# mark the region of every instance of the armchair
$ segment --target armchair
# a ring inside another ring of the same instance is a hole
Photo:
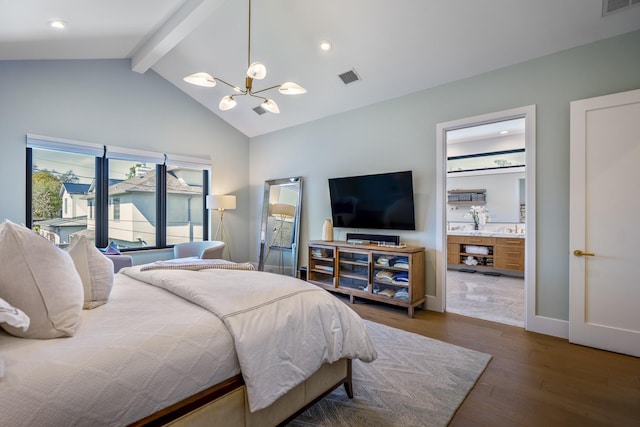
[[[221,241],[197,241],[195,242],[189,242],[179,243],[174,245],[174,258],[197,257],[203,259],[218,259],[223,258],[223,251],[225,247],[225,243]]]

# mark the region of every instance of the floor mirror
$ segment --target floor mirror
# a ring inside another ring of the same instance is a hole
[[[262,213],[258,270],[263,271],[268,271],[276,273],[297,276],[298,267],[299,231],[302,194],[302,177],[297,177],[286,178],[269,180],[265,181]]]

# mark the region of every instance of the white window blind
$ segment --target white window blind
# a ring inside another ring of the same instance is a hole
[[[128,160],[142,162],[142,163],[163,164],[165,163],[165,155],[161,153],[122,147],[110,146],[106,146],[106,157],[110,159]]]
[[[210,170],[211,168],[211,160],[207,159],[184,156],[177,155],[173,154],[166,154],[166,162],[167,166],[182,167],[191,169]]]
[[[61,151],[79,154],[91,155],[97,157],[103,157],[105,149],[104,145],[60,138],[31,134],[26,134],[26,144],[28,148],[33,148],[40,149]]]

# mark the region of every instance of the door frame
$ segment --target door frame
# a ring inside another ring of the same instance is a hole
[[[530,105],[522,107],[465,118],[437,124],[436,163],[436,207],[436,295],[427,295],[427,308],[436,311],[446,311],[446,273],[447,269],[446,218],[447,199],[446,186],[446,163],[447,159],[446,140],[447,131],[470,127],[500,121],[521,118],[525,118],[525,148],[526,210],[525,273],[524,277],[525,295],[525,329],[539,331],[547,330],[545,319],[536,316],[536,172],[536,105]]]

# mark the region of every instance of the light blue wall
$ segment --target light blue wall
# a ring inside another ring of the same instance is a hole
[[[225,214],[226,226],[234,231],[230,235],[234,260],[248,260],[248,171],[249,139],[151,70],[143,75],[130,71],[130,60],[86,60],[81,61],[0,61],[0,183],[0,220],[8,219],[20,223],[25,221],[25,134],[30,133],[102,144],[213,159],[212,193],[236,193],[238,209]],[[216,214],[211,222],[214,231],[217,224]]]
[[[435,289],[435,261],[436,127],[439,123],[533,104],[537,104],[537,284],[538,315],[563,320],[568,320],[569,201],[569,103],[575,100],[640,88],[640,31],[551,55],[386,102],[251,139],[251,235],[257,240],[262,186],[263,180],[301,175],[304,179],[301,265],[305,265],[306,241],[320,238],[323,220],[330,217],[330,211],[327,179],[332,177],[412,169],[414,173],[414,185],[418,231],[400,233],[404,242],[426,246],[427,250],[427,290],[432,295]],[[258,243],[254,240],[250,250],[255,251]],[[344,239],[344,233],[338,233],[336,238]]]

